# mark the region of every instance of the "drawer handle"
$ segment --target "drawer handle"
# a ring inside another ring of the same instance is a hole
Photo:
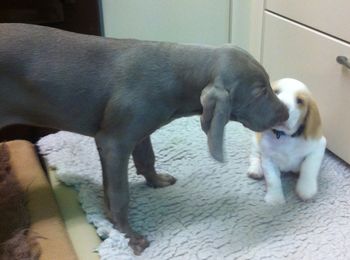
[[[348,68],[349,70],[350,68],[350,62],[349,62],[347,57],[343,56],[337,56],[336,61],[340,64]]]

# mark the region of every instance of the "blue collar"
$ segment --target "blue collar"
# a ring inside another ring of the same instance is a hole
[[[297,137],[301,135],[304,131],[305,130],[305,126],[306,125],[302,124],[295,133],[290,136],[293,137]],[[281,136],[283,136],[287,135],[284,131],[276,130],[277,129],[272,129],[272,131],[275,135],[278,140]]]

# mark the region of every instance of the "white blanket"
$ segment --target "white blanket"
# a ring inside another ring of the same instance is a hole
[[[225,136],[226,164],[219,164],[209,157],[205,135],[201,130],[198,116],[177,120],[157,131],[152,137],[153,145],[157,158],[156,167],[159,172],[166,172],[175,176],[177,181],[176,185],[160,189],[146,187],[143,177],[136,175],[132,160],[129,165],[129,177],[131,197],[130,208],[130,221],[135,230],[147,236],[151,243],[141,256],[135,257],[127,245],[127,241],[106,219],[103,212],[101,169],[95,144],[92,138],[82,136],[66,132],[61,132],[43,138],[39,143],[40,148],[51,166],[56,166],[59,179],[78,190],[82,206],[86,213],[88,221],[95,225],[98,235],[104,239],[98,249],[101,259],[157,259],[161,260],[170,259],[298,259],[350,259],[350,168],[328,152],[321,168],[319,192],[311,202],[301,202],[294,193],[296,177],[288,175],[283,176],[283,184],[287,203],[282,206],[273,207],[266,205],[263,199],[265,191],[264,181],[255,181],[246,176],[251,136],[250,132],[237,123],[229,123],[226,128]]]

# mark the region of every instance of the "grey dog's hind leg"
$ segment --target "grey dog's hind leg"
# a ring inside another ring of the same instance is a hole
[[[157,174],[154,167],[155,161],[155,157],[152,146],[151,140],[149,136],[145,137],[139,144],[137,144],[132,153],[133,158],[135,166],[137,170],[137,174],[143,175],[146,180],[148,185],[155,188],[161,187],[165,187],[174,184],[177,180],[172,176],[168,174]]]

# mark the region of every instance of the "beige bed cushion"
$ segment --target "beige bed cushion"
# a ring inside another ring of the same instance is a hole
[[[86,221],[86,216],[79,203],[77,193],[72,187],[68,187],[57,179],[54,170],[50,168],[49,173],[49,178],[62,215],[65,223],[68,234],[72,242],[74,248],[79,258],[83,260],[90,260],[99,259],[98,252],[97,254],[96,249],[101,242],[100,238],[96,235],[96,229],[90,224]]]
[[[63,260],[74,259],[78,259],[65,228],[50,185],[39,163],[32,144],[25,141],[12,141],[7,143],[9,148],[12,168],[20,183],[28,192],[28,209],[30,213],[31,221],[31,230],[35,232],[43,238],[38,240],[41,248],[41,255],[40,259],[46,260],[57,259]]]

